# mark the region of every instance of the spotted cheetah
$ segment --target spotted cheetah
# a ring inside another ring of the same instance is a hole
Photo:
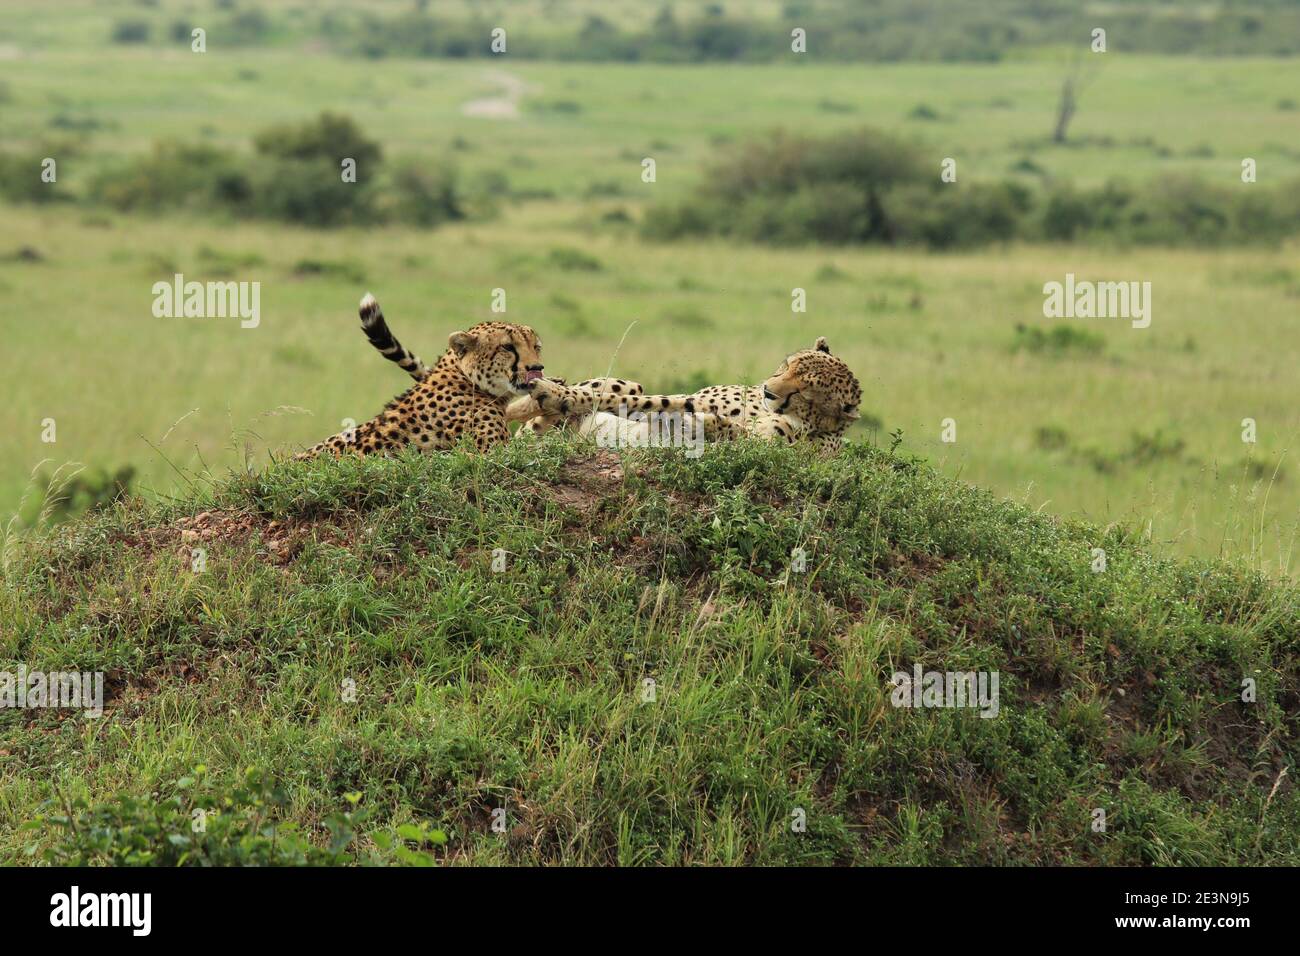
[[[841,447],[844,433],[858,416],[862,389],[847,364],[832,355],[825,337],[818,337],[813,348],[791,354],[761,386],[709,386],[691,395],[641,395],[629,401],[626,397],[577,387],[560,386],[542,378],[527,384],[530,397],[540,414],[567,416],[618,409],[623,404],[629,412],[680,412],[705,417],[706,432],[712,438],[751,436],[795,441],[808,440],[831,452]]]
[[[374,308],[361,310],[362,329],[373,346],[385,357],[394,362],[418,382],[422,380],[430,371],[420,358],[403,347],[390,330],[381,311],[375,303]],[[585,434],[590,433],[601,413],[584,416],[541,415],[528,396],[524,395],[511,402],[506,409],[507,422],[526,420],[514,437],[531,437],[560,426],[578,429]],[[633,396],[644,395],[644,388],[640,383],[612,377],[599,377],[576,383],[575,388]],[[567,385],[563,378],[551,378],[552,383]]]
[[[480,452],[508,440],[506,408],[511,399],[527,394],[527,386],[542,378],[541,344],[533,328],[501,322],[487,322],[450,334],[448,351],[430,368],[400,346],[388,328],[375,297],[367,293],[359,307],[362,326],[373,345],[416,378],[418,383],[393,400],[373,419],[324,440],[295,457],[308,458],[327,452],[337,455],[390,453],[411,445],[423,451],[451,448],[466,435]]]

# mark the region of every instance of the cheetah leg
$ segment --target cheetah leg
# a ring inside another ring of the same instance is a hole
[[[561,386],[544,379],[531,383],[530,397],[534,400],[542,414],[576,415],[599,411],[617,412],[620,407],[625,407],[629,412],[636,411],[676,411],[695,412],[695,397],[689,394],[675,395],[641,395],[633,396],[596,390],[585,386]]]

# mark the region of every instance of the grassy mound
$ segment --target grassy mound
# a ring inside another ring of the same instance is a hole
[[[0,860],[212,862],[1300,864],[1300,800],[1296,788],[1300,592],[1235,567],[1157,560],[1127,531],[1059,522],[940,476],[922,464],[859,445],[828,461],[803,450],[749,443],[709,450],[695,462],[669,450],[613,454],[559,440],[512,445],[493,454],[278,464],[167,505],[128,504],[8,548],[0,604],[0,670],[105,671],[108,697],[102,718],[55,710],[0,710]],[[968,708],[894,707],[894,673],[998,672],[997,716]]]

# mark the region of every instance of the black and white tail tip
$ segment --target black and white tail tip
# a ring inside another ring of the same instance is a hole
[[[428,371],[427,366],[415,355],[404,348],[397,340],[389,328],[379,305],[374,296],[369,292],[360,300],[359,313],[363,330],[371,343],[384,357],[397,364],[417,381],[422,379]]]

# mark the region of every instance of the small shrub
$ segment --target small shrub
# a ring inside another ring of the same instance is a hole
[[[200,245],[196,254],[208,276],[214,278],[225,278],[266,264],[264,258],[256,253],[234,253],[216,249],[207,245]]]
[[[1248,480],[1253,481],[1269,480],[1270,481],[1281,482],[1285,476],[1285,472],[1280,463],[1264,461],[1251,457],[1243,458],[1239,466]]]
[[[11,202],[48,203],[72,199],[60,181],[46,182],[42,177],[44,159],[53,155],[64,156],[69,154],[52,147],[43,147],[30,152],[14,153],[0,153],[0,196]]]
[[[827,113],[846,114],[856,112],[856,107],[849,103],[824,98],[819,100],[817,105],[820,110]]]
[[[111,39],[113,43],[126,45],[131,44],[143,44],[149,41],[151,33],[151,26],[146,20],[120,20],[112,26]]]
[[[382,153],[378,143],[365,137],[351,118],[326,111],[313,120],[297,124],[279,124],[268,128],[255,135],[254,146],[260,154],[280,159],[298,161],[326,160],[332,163],[335,173],[335,179],[339,178],[340,163],[345,157],[356,160],[360,177],[380,163]]]
[[[342,182],[338,162],[325,159],[283,160],[257,163],[252,178],[252,192],[255,198],[249,211],[260,216],[313,227],[328,227],[374,221],[375,215],[373,180],[360,177],[357,183]]]
[[[321,277],[339,279],[354,285],[365,283],[365,275],[361,267],[352,262],[335,261],[312,259],[305,259],[297,262],[292,269],[294,276],[309,277]]]
[[[529,102],[528,107],[530,111],[541,114],[552,114],[575,115],[580,114],[583,110],[582,105],[575,100],[538,100]]]
[[[1058,324],[1045,331],[1041,327],[1017,324],[1012,352],[1026,351],[1038,354],[1045,353],[1057,355],[1072,353],[1091,355],[1099,355],[1105,350],[1105,338],[1099,334],[1073,325]]]
[[[249,202],[253,192],[249,176],[237,156],[212,146],[161,142],[155,144],[151,153],[122,163],[101,173],[91,181],[90,192],[94,198],[121,211],[154,210],[166,207],[205,207],[222,204],[239,207]]]
[[[297,824],[276,819],[290,810],[288,794],[256,770],[248,770],[232,788],[198,787],[206,768],[199,767],[194,775],[176,780],[171,797],[120,795],[110,801],[92,805],[80,797],[64,805],[50,801],[44,814],[27,825],[29,829],[53,829],[58,837],[44,852],[45,863],[62,866],[106,865],[111,866],[282,866],[337,865],[353,862],[352,846],[358,826],[368,814],[355,809],[356,795],[349,800],[352,809],[330,814],[323,823],[329,837],[323,847],[311,842]]]
[[[815,275],[816,282],[827,282],[842,281],[852,278],[845,272],[833,263],[827,263],[820,267]]]
[[[1040,426],[1035,430],[1034,439],[1035,446],[1046,451],[1059,451],[1068,448],[1070,444],[1070,439],[1068,433],[1064,428],[1057,426]]]
[[[1028,157],[1023,157],[1009,166],[1010,172],[1038,176],[1042,176],[1046,173],[1045,169]]]
[[[35,479],[42,490],[40,514],[31,523],[43,521],[61,522],[91,511],[102,510],[129,495],[136,472],[134,466],[126,465],[110,474],[102,468],[78,473],[66,480],[43,472]]]
[[[102,128],[104,124],[93,116],[75,116],[65,113],[59,113],[52,117],[47,124],[50,128],[62,131],[81,134],[94,132]]]
[[[458,179],[455,167],[414,160],[403,160],[388,171],[386,190],[382,207],[386,212],[385,218],[422,227],[433,227],[445,222],[465,219],[467,215],[457,184]]]
[[[885,200],[885,208],[892,227],[894,240],[902,242],[919,242],[934,248],[961,248],[1011,240],[1022,231],[1022,223],[1032,204],[1030,193],[1023,186],[1013,183],[989,184],[975,183],[936,189],[923,187],[913,187],[892,192]]]
[[[563,271],[597,272],[602,270],[603,266],[599,260],[592,256],[575,248],[567,247],[557,247],[550,250],[547,259],[550,265]]]
[[[571,315],[576,315],[581,314],[582,310],[581,304],[575,299],[562,293],[555,292],[548,298],[548,303],[553,307]]]
[[[232,46],[257,44],[263,42],[272,29],[272,22],[265,12],[255,7],[239,11],[226,20],[221,29],[221,34],[225,42]]]
[[[1145,465],[1162,460],[1179,459],[1185,448],[1185,441],[1175,436],[1166,435],[1162,430],[1158,429],[1150,434],[1136,432],[1131,435],[1129,448],[1125,456],[1128,461],[1141,465]]]
[[[620,182],[609,180],[611,181],[594,181],[587,186],[583,194],[585,198],[602,198],[619,197],[626,194],[626,189]]]
[[[697,308],[690,306],[682,306],[665,310],[662,314],[664,321],[673,326],[686,329],[711,329],[717,325],[714,321]]]

